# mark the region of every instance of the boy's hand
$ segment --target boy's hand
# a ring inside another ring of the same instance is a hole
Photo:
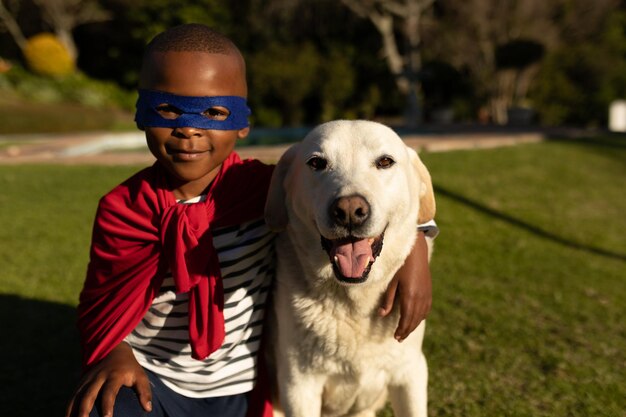
[[[140,404],[149,413],[152,408],[152,397],[149,380],[143,369],[136,360],[129,345],[122,341],[118,346],[113,349],[105,358],[90,369],[83,377],[66,410],[66,417],[88,417],[93,408],[99,393],[101,394],[102,417],[112,417],[115,400],[119,390],[123,386],[135,388]]]
[[[396,294],[399,294],[400,309],[401,315],[394,337],[401,343],[427,316],[430,311],[432,302],[432,292],[431,279],[428,261],[428,249],[423,231],[418,233],[417,240],[410,254],[403,265],[398,271],[390,283],[383,300],[383,304],[379,310],[380,316],[387,316],[392,310]]]

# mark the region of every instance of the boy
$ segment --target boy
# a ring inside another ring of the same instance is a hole
[[[236,141],[249,133],[245,63],[238,49],[228,38],[200,24],[178,26],[159,35],[148,44],[141,71],[136,119],[138,126],[145,131],[148,145],[157,162],[126,181],[101,199],[94,227],[89,268],[79,304],[79,324],[86,371],[68,407],[66,416],[138,416],[148,412],[157,416],[241,416],[271,412],[264,401],[268,395],[250,396],[254,384],[264,310],[273,272],[272,235],[263,223],[263,208],[272,168],[257,161],[241,161],[233,150]],[[402,315],[396,336],[400,341],[418,325],[430,308],[430,278],[422,232],[414,250],[388,292],[380,314],[389,314],[398,286]]]

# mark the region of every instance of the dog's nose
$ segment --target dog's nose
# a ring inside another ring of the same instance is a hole
[[[360,226],[368,219],[370,212],[370,207],[365,198],[359,195],[351,195],[353,196],[341,197],[335,200],[330,206],[329,213],[332,220],[339,225],[350,228]]]

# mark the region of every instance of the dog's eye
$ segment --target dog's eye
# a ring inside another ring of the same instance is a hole
[[[324,170],[327,166],[327,160],[321,157],[317,156],[313,156],[307,160],[306,164],[310,167],[315,171],[319,171]]]
[[[387,156],[384,156],[379,158],[376,162],[376,167],[379,169],[387,169],[391,167],[395,164],[395,162],[391,157]]]

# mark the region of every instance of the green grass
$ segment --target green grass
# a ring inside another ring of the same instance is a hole
[[[433,174],[438,200],[437,220],[441,229],[432,263],[434,299],[424,347],[429,363],[429,416],[623,416],[626,409],[625,361],[626,343],[626,237],[626,140],[604,138],[595,140],[561,141],[490,150],[453,152],[421,155]],[[135,167],[48,166],[0,166],[0,305],[2,329],[0,372],[2,415],[28,416],[45,411],[58,415],[76,382],[78,351],[73,312],[84,274],[93,215],[99,196],[135,171]]]
[[[554,142],[496,150],[424,155],[424,160],[432,171],[439,205],[437,219],[442,232],[437,240],[432,269],[434,280],[434,306],[428,325],[425,350],[430,361],[430,416],[622,416],[626,408],[625,364],[626,340],[626,293],[624,283],[626,273],[626,142],[617,140],[592,140],[575,142]]]

